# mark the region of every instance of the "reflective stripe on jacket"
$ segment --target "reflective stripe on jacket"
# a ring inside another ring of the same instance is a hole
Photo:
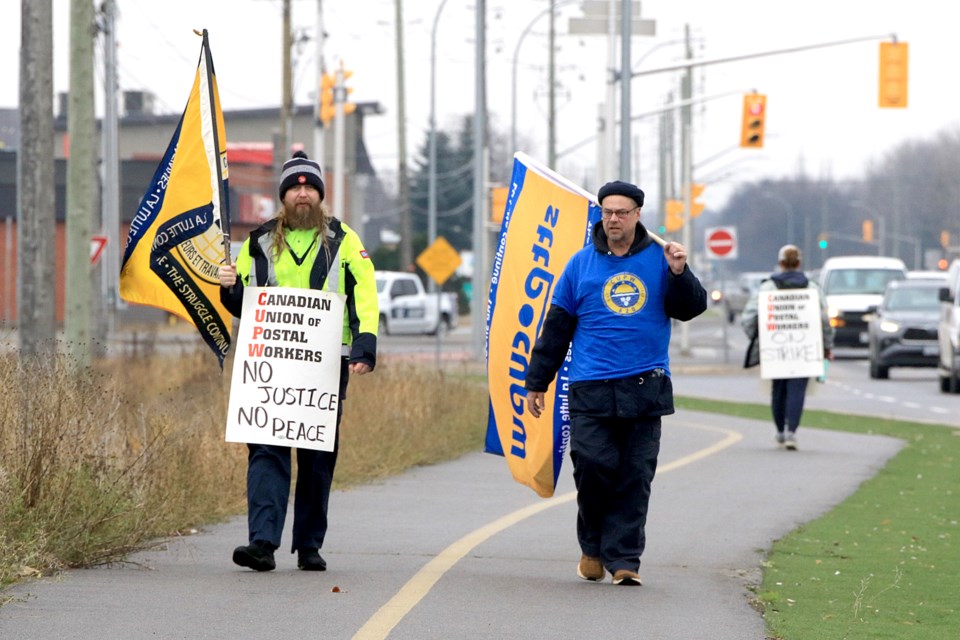
[[[354,346],[350,351],[350,361],[363,361],[373,366],[376,358],[376,339],[379,317],[374,265],[368,256],[358,235],[345,224],[333,217],[328,226],[326,244],[318,240],[300,258],[288,248],[279,256],[274,256],[273,233],[277,223],[276,219],[269,221],[252,232],[236,258],[238,282],[232,289],[221,289],[221,301],[238,318],[242,310],[243,286],[273,286],[335,291],[346,296],[342,343]],[[308,277],[304,277],[304,271],[299,265],[309,265]]]

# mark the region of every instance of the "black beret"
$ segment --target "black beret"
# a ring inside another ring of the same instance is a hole
[[[607,196],[614,195],[622,195],[635,201],[638,207],[642,207],[644,200],[644,193],[638,186],[622,181],[612,181],[602,186],[598,193],[598,204],[602,204],[602,202]]]
[[[320,167],[318,163],[309,159],[307,155],[301,149],[293,154],[292,158],[284,163],[281,178],[279,189],[280,200],[282,201],[286,191],[297,184],[310,184],[318,190],[321,202],[325,196],[325,190]]]

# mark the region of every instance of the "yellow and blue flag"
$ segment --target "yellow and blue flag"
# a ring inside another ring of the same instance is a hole
[[[554,286],[568,260],[589,241],[592,225],[600,219],[600,211],[590,194],[524,154],[517,152],[493,268],[487,314],[487,369],[490,400],[485,452],[504,455],[515,480],[531,488],[542,497],[553,496],[569,438],[568,385],[569,356],[546,394],[545,409],[540,419],[534,419],[526,410],[524,384],[533,346],[539,334],[551,301]]]
[[[120,274],[120,295],[127,302],[158,307],[181,317],[195,325],[206,343],[218,357],[221,366],[230,346],[231,314],[220,304],[218,269],[225,260],[229,234],[228,169],[223,119],[207,34],[204,29],[199,65],[186,107],[171,140],[131,222]]]

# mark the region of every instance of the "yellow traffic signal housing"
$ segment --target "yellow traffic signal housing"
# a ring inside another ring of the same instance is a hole
[[[336,111],[334,101],[334,87],[336,83],[336,79],[334,75],[330,74],[323,74],[321,85],[320,112],[320,118],[324,126],[328,126],[335,116]]]
[[[950,246],[950,232],[947,230],[942,230],[940,234],[940,243],[941,247],[945,249]]]
[[[353,75],[353,71],[344,69],[341,69],[342,81],[343,85],[342,86],[343,92],[340,100],[343,104],[343,111],[345,115],[353,113],[356,109],[356,104],[347,101],[347,96],[354,91],[352,87],[346,87],[346,81]]]
[[[324,74],[322,78],[321,89],[320,118],[324,126],[329,126],[336,115],[336,106],[338,101],[336,81],[336,74]],[[345,115],[353,113],[356,109],[356,104],[352,103],[346,102],[346,96],[354,90],[347,87],[341,87],[342,96],[339,100],[343,103],[343,109]],[[352,75],[352,71],[343,70],[342,74],[344,82]]]
[[[862,222],[862,236],[863,242],[868,243],[874,243],[874,226],[873,221],[868,219]]]
[[[684,223],[683,216],[684,203],[679,200],[667,200],[665,204],[665,220],[664,225],[667,232],[672,233],[678,231],[682,228]]]
[[[690,191],[691,209],[690,214],[691,218],[699,217],[703,211],[706,206],[702,203],[696,201],[701,195],[706,185],[700,184],[691,184]]]
[[[766,104],[766,95],[753,93],[744,95],[743,104],[741,136],[740,146],[744,148],[762,148],[764,144]]]
[[[879,108],[906,108],[908,95],[908,44],[903,42],[881,42],[879,53]]]
[[[502,222],[509,195],[509,187],[505,186],[495,186],[490,188],[491,206],[491,222],[501,224]]]

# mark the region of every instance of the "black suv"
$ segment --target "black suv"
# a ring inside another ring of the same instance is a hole
[[[934,280],[893,280],[887,285],[882,302],[878,307],[872,307],[868,327],[868,340],[870,371],[870,378],[888,379],[890,367],[937,367],[939,358],[937,326],[940,312],[939,291],[943,282]]]

